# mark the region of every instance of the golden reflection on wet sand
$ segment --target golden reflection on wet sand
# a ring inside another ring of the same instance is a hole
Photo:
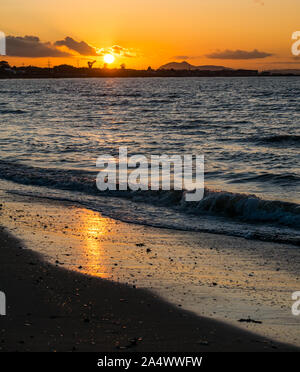
[[[103,239],[110,234],[110,230],[108,228],[108,219],[102,217],[98,214],[86,209],[81,209],[79,215],[77,215],[78,221],[77,228],[80,233],[83,240],[81,248],[79,251],[79,255],[85,256],[85,266],[84,270],[86,274],[96,276],[103,278],[109,278],[111,274],[110,266],[107,262],[107,258],[104,252],[103,245]]]

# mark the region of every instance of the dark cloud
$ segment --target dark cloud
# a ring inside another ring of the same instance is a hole
[[[7,36],[7,56],[39,58],[37,57],[72,57],[76,55],[71,52],[75,52],[83,56],[90,56],[99,57],[109,53],[118,56],[130,58],[137,55],[131,50],[118,45],[114,45],[107,48],[101,48],[99,49],[91,46],[84,41],[79,42],[68,36],[63,40],[59,40],[54,43],[48,42],[41,42],[38,36],[20,36],[16,37],[12,36]],[[70,52],[60,49],[60,47],[66,47]]]
[[[206,57],[213,59],[222,59],[239,60],[260,59],[272,56],[272,54],[264,52],[261,52],[256,49],[252,51],[235,50],[235,51],[230,50],[220,51],[219,51],[206,55]]]
[[[34,36],[23,36],[25,37],[17,36],[18,37],[12,36],[7,36],[6,41],[7,56],[39,58],[40,57],[68,57],[71,55],[58,49],[50,42],[42,43],[38,37]]]
[[[98,55],[96,51],[96,49],[89,45],[85,42],[84,41],[78,42],[72,38],[67,36],[64,40],[56,41],[55,44],[57,46],[65,46],[71,50],[75,51],[81,55],[86,56],[96,56]]]

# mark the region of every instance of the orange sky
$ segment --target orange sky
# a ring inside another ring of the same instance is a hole
[[[8,35],[17,36],[33,35],[39,37],[42,42],[55,42],[68,36],[78,41],[83,41],[96,48],[108,50],[113,45],[122,46],[132,57],[116,55],[116,59],[112,67],[118,67],[124,62],[128,68],[147,68],[150,64],[154,69],[167,62],[186,60],[192,64],[200,65],[209,64],[246,68],[300,68],[300,60],[295,61],[291,53],[291,36],[294,31],[300,30],[300,0],[140,0],[10,0],[1,4],[1,18],[0,29]],[[11,64],[21,65],[21,63],[47,66],[49,59],[52,65],[64,63],[86,66],[87,60],[97,59],[96,67],[103,65],[103,57],[77,56],[67,58],[47,57],[43,58],[5,57]],[[250,52],[255,49],[273,56],[257,59],[235,59],[209,58],[206,56],[217,52],[242,50]]]

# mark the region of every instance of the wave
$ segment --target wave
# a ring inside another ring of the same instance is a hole
[[[39,186],[63,190],[82,192],[89,195],[116,197],[129,199],[135,202],[141,202],[161,207],[165,207],[189,214],[203,216],[207,215],[212,216],[224,217],[231,220],[238,220],[243,222],[254,223],[273,224],[284,227],[290,227],[294,229],[300,229],[300,204],[279,201],[264,200],[254,195],[243,194],[205,189],[204,197],[201,201],[195,202],[185,202],[186,191],[178,191],[174,190],[168,191],[161,190],[157,191],[119,191],[121,190],[100,192],[96,186],[96,172],[85,172],[77,170],[47,169],[41,168],[0,160],[0,178],[24,185]]]
[[[231,218],[237,218],[246,222],[254,222],[273,223],[296,228],[300,228],[300,204],[278,201],[264,200],[254,195],[250,195],[220,191],[216,191],[206,190],[204,197],[196,206],[196,210],[224,216]]]
[[[277,145],[284,144],[282,145],[287,144],[300,145],[300,135],[292,134],[286,134],[282,135],[273,135],[257,138],[256,136],[255,141],[264,144],[275,144],[273,145],[279,144]]]
[[[287,184],[291,182],[293,182],[294,185],[300,183],[300,178],[297,174],[289,173],[284,174],[274,173],[269,173],[265,172],[261,174],[250,175],[244,176],[236,175],[232,176],[232,181],[231,179],[230,183],[252,182],[271,182],[275,184]]]
[[[28,112],[23,110],[17,109],[18,110],[5,109],[1,109],[0,112],[2,114],[25,114]]]

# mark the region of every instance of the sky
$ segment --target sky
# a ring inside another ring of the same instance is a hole
[[[8,62],[19,66],[23,64],[27,65],[52,66],[64,63],[76,66],[87,66],[87,61],[96,60],[95,67],[103,66],[103,55],[114,54],[115,62],[109,67],[118,67],[124,63],[127,68],[155,68],[172,61],[180,62],[184,60],[194,65],[219,65],[235,68],[267,69],[288,68],[300,68],[300,59],[295,58],[291,53],[292,33],[300,29],[300,0],[132,0],[12,0],[1,3],[0,29],[7,35],[7,48],[10,55],[5,57]]]

